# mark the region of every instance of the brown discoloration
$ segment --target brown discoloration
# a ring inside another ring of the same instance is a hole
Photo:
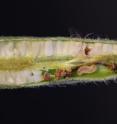
[[[44,80],[46,81],[50,81],[51,79],[50,74],[47,72],[45,72],[43,76]]]
[[[58,69],[55,74],[56,79],[58,79],[58,80],[62,78],[71,77],[72,73],[72,70],[63,70],[65,69],[61,70],[63,69]]]
[[[113,71],[117,71],[117,64],[113,63],[111,64],[109,64],[108,67],[110,69]]]
[[[87,55],[88,57],[90,50],[91,52],[91,47],[90,49],[87,45],[84,50],[86,56]]]

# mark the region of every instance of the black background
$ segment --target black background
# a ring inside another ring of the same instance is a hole
[[[117,9],[117,5],[116,0],[115,1],[109,0],[34,0],[30,1],[26,0],[22,1],[18,0],[14,1],[8,1],[6,2],[5,0],[2,2],[0,2],[0,34],[3,35],[23,35],[28,36],[26,35],[37,36],[68,36],[70,35],[69,30],[70,30],[74,31],[72,33],[76,32],[84,36],[89,33],[94,33],[100,37],[113,38],[117,38],[117,13],[116,15]]]
[[[58,87],[45,87],[30,89],[8,90],[0,90],[0,114],[1,112],[0,120],[0,124],[7,122],[12,123],[10,122],[21,123],[32,123],[39,122],[42,124],[45,122],[48,124],[54,123],[55,124],[67,123],[69,122],[72,124],[106,124],[108,123],[113,124],[117,121],[116,117],[117,113],[117,88],[115,83],[111,82],[107,85],[101,83],[97,85],[93,84],[83,84],[73,85]],[[93,33],[97,36],[103,38],[117,39],[117,5],[116,1],[98,0],[50,0],[16,1],[12,1],[0,1],[0,36],[37,36],[41,37],[46,36],[69,36],[72,34],[80,34],[83,38],[89,33]]]

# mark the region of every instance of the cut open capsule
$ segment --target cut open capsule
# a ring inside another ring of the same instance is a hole
[[[61,37],[55,37],[51,38],[51,37],[46,38],[26,37],[1,37],[0,40],[0,88],[21,87],[36,86],[52,84],[56,84],[58,81],[60,85],[62,81],[74,80],[78,81],[79,80],[94,80],[92,81],[99,80],[105,80],[109,78],[117,77],[117,43],[116,41],[101,39],[94,40],[94,39],[67,38]]]

